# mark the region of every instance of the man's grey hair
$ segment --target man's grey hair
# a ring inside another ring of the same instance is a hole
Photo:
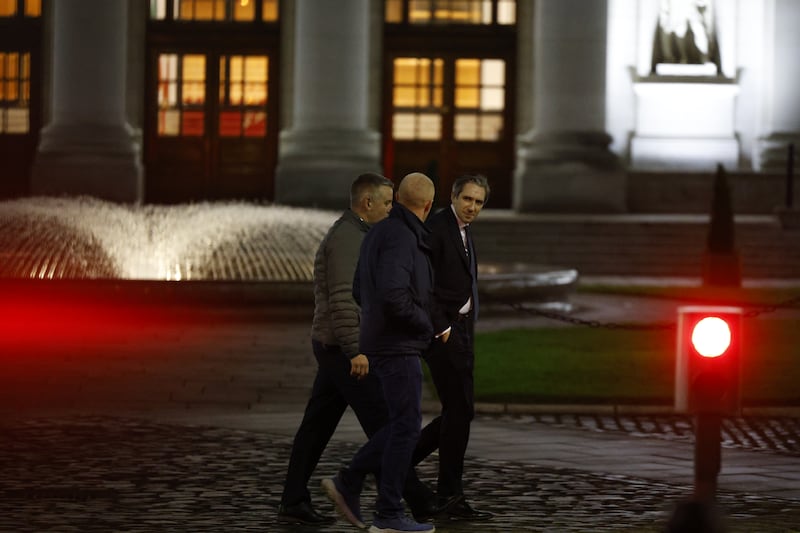
[[[364,195],[375,193],[380,186],[387,186],[393,189],[394,185],[392,181],[385,177],[376,173],[365,173],[358,176],[352,183],[350,191],[350,203],[351,207],[355,207]]]
[[[490,194],[490,187],[487,178],[480,174],[465,174],[458,177],[453,184],[452,188],[451,197],[458,197],[467,183],[472,183],[484,189],[485,195],[484,203],[488,202]]]

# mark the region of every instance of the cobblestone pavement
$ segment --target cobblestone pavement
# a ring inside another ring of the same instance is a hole
[[[694,423],[692,417],[674,414],[620,415],[615,416],[598,414],[558,414],[544,413],[531,415],[505,416],[500,418],[522,424],[534,424],[538,423],[566,427],[576,427],[599,432],[621,432],[634,436],[643,436],[677,441],[694,442]],[[721,446],[728,448],[768,451],[800,455],[800,418],[786,416],[749,416],[734,418],[723,418]]]
[[[273,532],[304,531],[334,532],[355,530],[341,521],[329,528],[301,528],[278,525],[275,518],[291,441],[290,437],[259,431],[165,423],[109,416],[65,416],[0,422],[0,496],[3,508],[0,517],[0,532],[38,532],[262,531]],[[692,488],[622,475],[603,475],[575,470],[470,457],[466,469],[478,473],[466,486],[467,493],[479,495],[481,506],[497,514],[489,523],[439,523],[436,531],[473,532],[530,531],[578,532],[583,531],[661,531],[674,503],[684,498]],[[800,502],[722,491],[718,498],[731,531],[766,532],[800,531]],[[355,444],[333,440],[317,470],[310,486],[318,510],[333,513],[318,485],[320,478],[336,473],[341,459],[352,455]],[[423,478],[434,477],[434,462],[420,465]],[[368,487],[363,496],[365,508],[374,496],[374,486]]]

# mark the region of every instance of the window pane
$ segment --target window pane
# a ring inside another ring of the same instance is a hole
[[[248,82],[266,82],[268,78],[268,58],[265,56],[249,56],[245,58],[245,80]]]
[[[230,56],[229,60],[230,64],[230,70],[229,77],[231,82],[239,82],[243,81],[244,77],[243,67],[244,63],[242,56]]]
[[[410,140],[414,139],[414,130],[415,118],[413,113],[395,113],[393,117],[393,131],[392,135],[394,139],[401,140]]]
[[[498,0],[498,24],[508,25],[512,25],[516,23],[516,0]]]
[[[456,62],[456,85],[462,86],[469,85],[478,85],[480,81],[480,70],[481,62],[477,59],[458,59]]]
[[[497,141],[502,137],[503,121],[503,117],[500,115],[482,115],[480,125],[480,140],[487,141]]]
[[[193,20],[214,20],[214,12],[215,0],[194,0],[194,13]]]
[[[164,136],[177,136],[180,132],[180,112],[176,110],[161,110],[158,114],[158,134]]]
[[[492,4],[491,0],[483,0],[481,8],[481,24],[492,24]]]
[[[245,137],[264,137],[266,134],[267,116],[266,112],[260,111],[247,111],[244,115],[244,120],[243,125]]]
[[[28,17],[41,17],[41,0],[25,0],[25,15]]]
[[[458,140],[476,140],[478,136],[478,115],[474,114],[466,114],[460,113],[455,116],[454,130],[455,138]]]
[[[202,105],[205,101],[205,56],[199,55],[187,55],[183,57],[183,68],[182,72],[183,84],[182,89],[183,93],[182,98],[182,103],[192,105]]]
[[[460,87],[455,90],[455,104],[457,108],[479,108],[479,91],[477,87]]]
[[[174,18],[181,20],[190,20],[194,18],[193,7],[193,0],[175,0],[174,9]]]
[[[481,70],[481,83],[485,85],[504,86],[505,82],[505,61],[496,59],[488,59],[482,61]]]
[[[226,111],[220,113],[219,128],[219,135],[225,137],[239,137],[241,133],[242,113],[237,111]]]
[[[480,109],[487,111],[496,111],[504,109],[504,97],[505,93],[504,89],[498,88],[481,88],[481,100]]]
[[[409,0],[409,21],[418,23],[421,22],[428,22],[431,18],[431,14],[432,4],[431,0]]]
[[[16,8],[17,0],[0,0],[0,17],[8,17],[16,15],[17,12]]]
[[[166,18],[166,0],[150,0],[150,19],[163,20]]]
[[[437,140],[441,139],[441,115],[437,114],[432,114],[419,114],[419,129],[417,138],[421,140]]]
[[[416,83],[417,67],[418,60],[411,58],[399,58],[394,60],[394,80],[395,84],[408,84],[408,85]]]
[[[385,5],[385,22],[392,23],[398,23],[402,22],[402,0],[386,0]]]
[[[278,12],[278,0],[263,0],[262,5],[262,21],[273,22],[278,20],[279,13]]]
[[[204,132],[204,113],[201,111],[184,111],[182,119],[182,134],[185,136],[202,136]]]
[[[255,0],[234,0],[233,5],[233,19],[236,21],[251,21],[255,19]]]
[[[393,102],[395,107],[414,107],[416,103],[415,92],[416,94],[415,87],[395,87]]]
[[[29,132],[29,110],[26,108],[11,108],[6,111],[8,112],[7,119],[8,117],[6,132],[9,133],[23,134]]]

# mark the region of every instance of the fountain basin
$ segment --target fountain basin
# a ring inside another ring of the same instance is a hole
[[[478,265],[479,295],[482,303],[506,303],[510,304],[521,303],[560,302],[567,301],[569,294],[575,289],[580,274],[575,269],[517,262],[508,264],[492,263],[482,263]]]

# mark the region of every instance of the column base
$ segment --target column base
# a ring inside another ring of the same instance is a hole
[[[579,132],[532,136],[520,142],[518,170],[514,180],[514,210],[521,212],[608,213],[625,212],[627,175],[617,156],[608,149],[611,139],[606,133]]]
[[[762,137],[757,140],[754,159],[756,169],[761,172],[778,173],[786,173],[789,156],[788,146],[794,143],[795,149],[795,166],[797,163],[797,155],[800,151],[800,132],[786,132],[784,133],[774,133],[768,136]]]
[[[314,130],[310,131],[288,131],[281,134],[281,154],[275,177],[275,201],[280,204],[341,210],[349,207],[349,193],[352,182],[358,175],[368,172],[382,173],[379,156],[380,150],[380,135],[373,131],[333,130]]]
[[[89,196],[122,203],[140,203],[144,198],[143,171],[139,148],[131,129],[127,125],[122,127],[88,126],[49,126],[42,131],[42,139],[33,164],[31,180],[31,193],[35,195],[46,195]]]

